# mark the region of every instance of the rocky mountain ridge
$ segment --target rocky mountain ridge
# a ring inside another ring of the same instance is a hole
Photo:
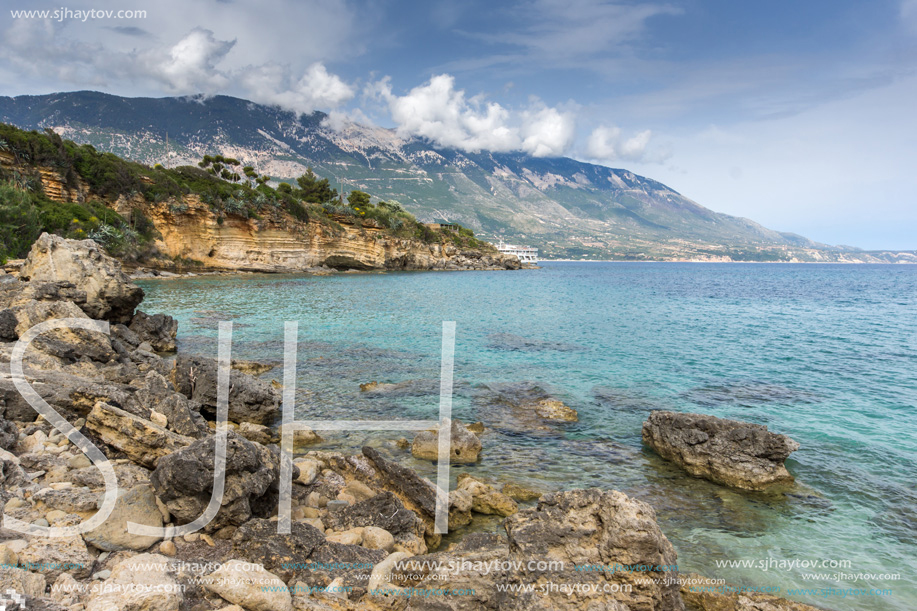
[[[161,163],[168,167],[196,163],[203,155],[216,152],[239,159],[277,180],[290,180],[310,167],[345,190],[362,189],[379,199],[400,201],[423,221],[444,218],[462,224],[493,240],[502,238],[539,247],[546,258],[594,258],[636,260],[862,261],[871,262],[917,261],[917,257],[903,253],[866,253],[845,247],[828,247],[797,235],[770,230],[750,220],[712,212],[662,184],[621,169],[613,169],[564,158],[536,158],[517,153],[471,153],[436,147],[422,140],[400,138],[395,131],[349,123],[332,130],[325,114],[300,115],[226,96],[179,98],[125,98],[94,92],[77,92],[0,99],[0,121],[31,129],[52,128],[66,138],[148,164]]]

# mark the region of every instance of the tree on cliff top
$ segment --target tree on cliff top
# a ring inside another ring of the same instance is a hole
[[[296,180],[301,190],[300,197],[305,201],[311,203],[322,204],[331,202],[338,198],[337,190],[331,188],[327,178],[319,179],[310,168]]]

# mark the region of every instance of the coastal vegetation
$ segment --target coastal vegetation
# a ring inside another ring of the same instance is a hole
[[[331,187],[328,178],[319,177],[310,168],[292,183],[259,174],[253,166],[244,166],[235,158],[208,154],[195,166],[166,167],[157,163],[151,167],[63,139],[49,128],[43,132],[23,130],[0,123],[0,155],[4,162],[0,169],[0,258],[20,258],[43,231],[75,239],[93,239],[119,258],[141,260],[149,256],[156,233],[154,226],[136,206],[127,219],[114,211],[110,205],[122,198],[151,203],[167,202],[170,214],[178,216],[187,211],[186,197],[195,195],[216,214],[221,227],[229,215],[257,221],[278,211],[300,222],[315,221],[331,225],[345,224],[380,230],[394,237],[416,239],[426,243],[450,243],[458,247],[479,248],[486,244],[476,239],[471,230],[437,231],[422,224],[397,201],[374,201],[370,193],[353,189],[346,197]],[[89,194],[84,197],[50,197],[41,172],[50,172],[69,193]]]

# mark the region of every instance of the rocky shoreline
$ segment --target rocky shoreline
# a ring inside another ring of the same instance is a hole
[[[107,488],[104,471],[30,405],[10,371],[16,345],[35,324],[62,318],[81,320],[82,328],[56,328],[35,338],[23,355],[24,378],[37,395],[107,457],[119,490],[109,517],[88,532],[49,538],[0,526],[0,592],[14,591],[18,599],[3,600],[7,610],[92,611],[254,611],[548,609],[632,611],[729,610],[805,611],[815,608],[760,594],[696,593],[688,586],[704,578],[678,575],[676,551],[659,528],[653,507],[615,490],[574,490],[542,495],[518,486],[496,487],[465,473],[449,496],[449,530],[465,528],[483,514],[503,517],[502,533],[471,533],[449,547],[435,531],[436,486],[379,448],[365,447],[357,456],[308,449],[319,437],[311,431],[297,431],[293,469],[291,533],[278,535],[281,459],[278,444],[281,390],[247,372],[258,372],[257,364],[234,362],[229,378],[225,490],[213,518],[198,531],[184,535],[127,533],[127,522],[165,529],[190,523],[205,513],[213,492],[216,458],[221,452],[215,429],[219,375],[216,360],[184,354],[162,358],[176,349],[177,322],[165,314],[149,315],[137,309],[144,293],[93,241],[71,241],[44,233],[16,273],[0,273],[0,500],[5,515],[35,527],[74,527],[103,509]],[[741,424],[698,416],[687,430],[675,414],[653,413],[643,433],[651,446],[699,477],[714,474],[727,485],[745,481],[746,466],[737,456],[746,437],[778,449],[761,458],[777,471],[794,442]],[[576,420],[576,412],[558,402],[535,395],[526,405],[507,405],[501,416],[518,426],[543,426]],[[453,422],[454,469],[478,460],[484,423],[467,426]],[[420,432],[410,444],[415,455],[431,460],[436,434]],[[735,451],[717,462],[715,450],[727,441]],[[364,392],[386,392],[389,385],[366,384]],[[109,333],[99,332],[92,321],[107,322]],[[691,471],[703,455],[707,471]]]

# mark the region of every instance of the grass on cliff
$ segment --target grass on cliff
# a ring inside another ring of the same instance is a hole
[[[92,238],[103,244],[116,256],[141,259],[153,238],[152,226],[142,215],[126,220],[104,205],[121,197],[141,197],[149,202],[168,202],[171,214],[179,215],[187,210],[182,197],[196,194],[217,216],[219,223],[228,215],[257,220],[281,211],[302,222],[315,221],[340,229],[340,223],[379,229],[392,236],[432,243],[450,242],[461,247],[486,248],[467,228],[454,232],[437,232],[426,227],[396,202],[371,202],[369,194],[353,190],[345,201],[329,184],[309,171],[292,184],[282,182],[275,189],[247,167],[243,176],[222,166],[214,170],[213,160],[226,161],[223,157],[210,158],[211,163],[167,169],[158,164],[152,168],[62,138],[51,130],[40,132],[23,130],[0,122],[0,152],[12,158],[13,169],[0,170],[0,256],[21,257],[42,230],[74,238]],[[75,191],[83,181],[99,202],[55,203],[42,191],[39,167],[51,168],[61,176],[66,187]]]

